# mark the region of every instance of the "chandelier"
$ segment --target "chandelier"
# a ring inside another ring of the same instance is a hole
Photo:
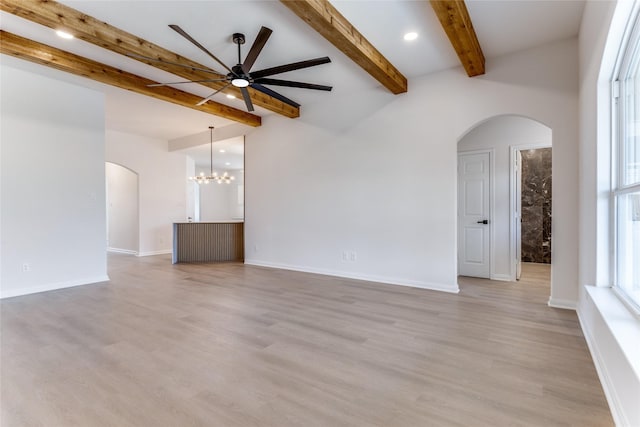
[[[204,172],[202,172],[198,175],[190,177],[189,176],[189,180],[194,181],[198,184],[208,184],[211,182],[216,182],[220,184],[224,183],[229,184],[236,178],[230,175],[226,172],[220,175],[213,171],[213,126],[209,126],[210,132],[210,174],[206,176]]]

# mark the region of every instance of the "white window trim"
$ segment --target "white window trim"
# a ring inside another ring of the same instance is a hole
[[[617,283],[617,276],[618,272],[617,261],[618,242],[617,237],[617,226],[618,222],[617,201],[619,196],[640,191],[640,183],[624,184],[623,170],[624,156],[623,147],[626,137],[626,121],[620,109],[625,105],[619,101],[625,92],[624,80],[634,57],[640,55],[640,20],[638,16],[638,2],[633,8],[629,22],[623,36],[611,83],[611,150],[610,154],[611,170],[610,182],[611,182],[609,199],[610,205],[610,243],[612,249],[610,255],[611,287],[615,294],[622,302],[636,317],[640,319],[640,302],[633,300]],[[629,53],[628,49],[638,46],[636,52]]]

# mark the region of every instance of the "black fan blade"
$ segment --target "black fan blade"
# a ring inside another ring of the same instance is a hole
[[[131,53],[127,53],[126,56],[141,60],[156,62],[174,65],[190,69],[191,70],[196,70],[222,76],[224,75],[214,70],[195,67],[183,64],[163,60],[145,56]]]
[[[240,88],[240,89],[248,111],[254,111],[254,108],[251,100],[250,95],[246,87],[245,87]]]
[[[164,83],[160,83],[145,85],[148,87],[156,87],[172,85],[180,84],[193,83],[197,83],[212,82],[227,81],[226,77],[221,79],[208,79],[202,80],[184,81],[172,82]]]
[[[226,85],[219,89],[214,92],[208,96],[204,98],[199,102],[196,105],[196,106],[200,106],[205,104],[208,101],[214,96],[228,87],[231,83],[227,83]]]
[[[292,81],[276,79],[266,78],[259,78],[254,80],[255,83],[270,85],[301,88],[319,90],[327,91],[331,91],[333,87],[322,85],[314,84]]]
[[[276,74],[315,66],[331,62],[330,57],[324,57],[288,64],[275,67],[261,70],[251,73],[251,78],[258,78],[270,76]]]
[[[225,65],[225,64],[198,42],[194,39],[177,25],[171,24],[168,26],[173,29],[200,49],[231,73],[233,73],[231,69]]]
[[[279,100],[285,103],[294,107],[300,107],[300,105],[294,101],[270,89],[259,84],[254,82],[250,86],[255,89],[261,92]]]
[[[270,36],[273,31],[269,28],[262,26],[249,52],[248,53],[242,66],[244,73],[248,74],[250,70],[254,64],[257,58]]]

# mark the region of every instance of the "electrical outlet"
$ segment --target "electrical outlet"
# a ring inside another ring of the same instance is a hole
[[[27,263],[23,263],[22,266],[22,272],[24,272],[25,273],[30,271],[31,269],[29,264]]]
[[[355,262],[357,259],[357,253],[354,251],[348,251],[346,250],[342,252],[342,261],[345,262]]]
[[[259,249],[257,244],[254,244],[253,248],[254,252],[258,252]]]

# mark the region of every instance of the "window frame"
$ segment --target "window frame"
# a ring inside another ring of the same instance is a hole
[[[640,68],[640,22],[636,6],[619,51],[611,83],[611,99],[612,117],[610,154],[611,158],[610,214],[611,260],[610,258],[612,288],[618,297],[635,313],[640,316],[640,299],[633,298],[618,282],[619,246],[619,199],[628,194],[640,192],[640,180],[635,183],[626,183],[624,175],[626,171],[626,147],[628,132],[628,119],[629,109],[625,97],[628,92],[627,81],[631,71]],[[640,72],[631,92],[635,95],[635,86],[640,85]],[[640,98],[636,101],[640,104]]]

